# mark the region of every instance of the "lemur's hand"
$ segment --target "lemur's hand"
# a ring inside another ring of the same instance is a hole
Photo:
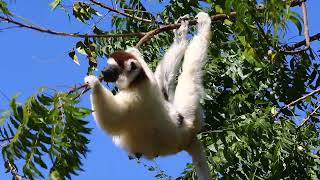
[[[210,17],[207,13],[203,12],[199,12],[196,16],[197,24],[198,30],[199,30],[206,29],[204,30],[210,29],[211,22],[211,18]]]
[[[186,36],[188,32],[189,19],[189,15],[188,14],[178,18],[178,20],[174,23],[178,24],[176,23],[181,23],[181,26],[178,28],[180,29],[174,30],[175,37],[175,40],[180,41],[187,38],[186,37]]]
[[[90,76],[86,76],[84,79],[84,82],[89,85],[90,88],[93,88],[101,82],[99,80],[96,76],[92,75],[88,75]]]

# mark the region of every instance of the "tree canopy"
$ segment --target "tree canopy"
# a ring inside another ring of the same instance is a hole
[[[87,74],[92,74],[97,67],[97,57],[107,58],[112,52],[135,46],[141,51],[150,67],[154,69],[173,39],[172,31],[181,25],[173,23],[180,17],[188,13],[192,18],[200,11],[208,12],[212,20],[212,38],[209,49],[208,60],[204,70],[204,84],[207,92],[202,102],[204,112],[205,126],[198,136],[206,147],[208,162],[214,179],[320,179],[319,122],[319,98],[320,86],[319,47],[313,47],[312,43],[320,39],[320,33],[309,35],[307,5],[309,1],[301,0],[289,0],[285,1],[271,0],[254,1],[250,0],[157,0],[152,2],[163,7],[152,13],[142,0],[117,0],[113,1],[91,0],[70,1],[52,0],[49,5],[53,10],[73,16],[79,21],[92,28],[88,33],[64,32],[38,25],[18,16],[9,8],[9,4],[15,4],[10,0],[0,0],[0,27],[10,24],[22,28],[58,36],[74,37],[79,39],[75,46],[70,48],[68,54],[75,64],[82,64],[88,67]],[[0,117],[0,141],[2,157],[5,161],[4,168],[12,175],[13,179],[45,177],[52,179],[69,179],[83,170],[82,165],[88,151],[88,135],[92,132],[84,118],[91,114],[90,108],[78,106],[83,94],[89,90],[86,84],[70,89],[54,89],[39,88],[39,92],[33,94],[24,102],[18,102],[16,97],[11,97],[9,110],[2,110]],[[192,164],[189,164],[177,179],[196,179]],[[297,30],[297,36],[301,36],[300,41],[291,43],[287,31],[295,26]],[[158,179],[172,179],[161,170],[154,176]],[[103,22],[111,22],[112,28],[105,28]],[[291,8],[299,7],[301,15]],[[80,61],[80,56],[86,58],[87,62]],[[195,20],[190,20],[190,26],[195,25]],[[189,34],[193,34],[195,28],[191,28]],[[152,172],[155,167],[147,168]]]

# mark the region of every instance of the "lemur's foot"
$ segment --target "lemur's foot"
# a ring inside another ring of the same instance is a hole
[[[183,16],[182,16],[178,18],[178,20],[174,23],[179,23],[182,25],[178,28],[180,29],[174,30],[175,38],[175,39],[179,41],[180,41],[187,38],[186,37],[186,36],[188,32],[189,19],[189,15],[188,14]]]
[[[88,75],[90,76],[86,76],[84,79],[84,82],[89,85],[90,88],[92,88],[100,83],[99,79],[95,76],[93,75]]]
[[[198,29],[209,29],[211,24],[211,19],[209,15],[207,13],[203,12],[199,12],[196,16],[197,24]]]

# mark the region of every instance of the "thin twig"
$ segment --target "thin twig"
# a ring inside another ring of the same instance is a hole
[[[9,102],[10,102],[10,98],[0,89],[0,94]]]
[[[78,87],[76,87],[68,91],[68,94],[71,94],[76,92],[82,89],[83,89],[81,93],[80,93],[75,97],[73,98],[74,100],[79,98],[80,97],[88,91],[90,90],[90,88],[88,84],[86,83]],[[103,77],[99,77],[99,80],[100,82],[103,81]]]
[[[275,117],[278,115],[281,110],[287,109],[294,105],[310,96],[311,96],[319,92],[320,92],[320,88],[318,89],[317,89],[297,99],[282,107],[274,116]]]
[[[13,138],[14,137],[10,137],[8,138],[0,139],[0,142],[9,141],[10,142]]]
[[[20,26],[8,26],[10,27],[5,27],[0,29],[0,31],[8,30],[8,29],[21,28]]]
[[[117,34],[88,34],[72,33],[55,31],[37,26],[30,25],[24,24],[20,22],[14,20],[10,18],[2,16],[0,16],[0,20],[2,20],[8,23],[14,24],[20,27],[21,27],[34,30],[37,31],[54,35],[67,36],[71,37],[90,38],[105,38],[124,37],[142,37],[146,34],[142,32],[133,33]]]
[[[304,31],[305,43],[305,47],[302,49],[301,49],[293,50],[295,49],[289,50],[287,48],[283,49],[280,50],[282,51],[289,54],[293,54],[305,51],[309,49],[310,47],[310,38],[308,24],[308,19],[307,15],[306,2],[304,1],[301,2],[301,6],[303,17]]]
[[[110,6],[107,5],[98,1],[94,0],[89,0],[93,3],[97,5],[110,11],[115,12],[124,16],[131,18],[135,20],[142,21],[148,23],[155,23],[154,21],[147,19],[143,19],[145,18],[135,16],[121,11],[115,9]]]
[[[317,89],[299,98],[291,102],[282,108],[280,109],[286,109],[293,105],[294,105],[299,102],[305,99],[310,96],[314,95],[316,93],[320,92],[320,88],[318,89]]]
[[[306,124],[307,120],[308,122],[310,118],[320,109],[320,105],[319,105],[314,109],[315,110],[311,112],[307,117],[303,119],[302,123],[296,128],[299,129]]]
[[[267,43],[269,47],[272,47],[272,44],[266,33],[265,33],[263,29],[259,23],[256,23],[258,28],[260,31],[263,37]]]

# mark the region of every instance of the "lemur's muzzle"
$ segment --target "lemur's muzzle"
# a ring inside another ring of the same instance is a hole
[[[113,82],[117,81],[118,78],[121,72],[121,68],[119,66],[115,65],[108,65],[102,72],[104,79],[104,81],[109,82]]]

